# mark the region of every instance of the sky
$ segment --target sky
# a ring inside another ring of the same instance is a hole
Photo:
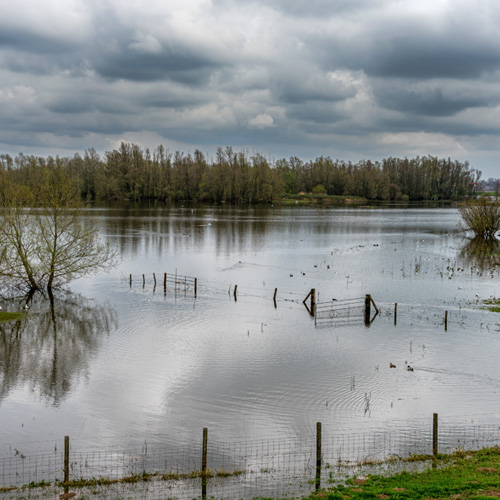
[[[500,2],[494,0],[263,0],[16,0],[0,0],[0,154],[71,155],[93,148],[100,154],[118,147],[122,140],[152,149],[161,144],[172,152],[193,153],[196,148],[211,157],[219,146],[266,155],[271,161],[296,156],[306,161],[322,155],[348,161],[429,155],[467,161],[482,173],[482,178],[500,177]]]

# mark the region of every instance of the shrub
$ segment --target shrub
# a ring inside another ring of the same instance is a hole
[[[473,200],[469,200],[459,207],[460,214],[467,229],[472,230],[476,236],[487,240],[494,239],[497,233],[500,229],[500,203],[497,197],[493,200],[488,197],[483,197]]]

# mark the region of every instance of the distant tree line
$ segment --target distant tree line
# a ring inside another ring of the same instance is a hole
[[[72,157],[43,157],[20,154],[14,158],[8,155],[0,155],[0,168],[14,184],[26,186],[35,192],[45,169],[60,168],[75,182],[82,198],[101,200],[157,200],[247,203],[271,202],[286,196],[292,197],[304,193],[323,195],[358,196],[371,200],[444,200],[461,199],[472,194],[481,174],[467,163],[429,156],[412,158],[388,158],[378,162],[365,160],[355,163],[336,160],[321,156],[312,161],[305,162],[296,157],[271,161],[262,155],[234,151],[232,147],[218,148],[214,158],[209,159],[199,150],[186,154],[179,152],[171,153],[161,145],[152,152],[130,143],[122,143],[119,148],[105,153],[101,158],[93,148],[85,151],[84,155],[76,154]]]

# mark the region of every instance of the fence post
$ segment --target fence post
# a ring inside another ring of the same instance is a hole
[[[205,426],[203,429],[203,435],[202,458],[202,498],[206,498],[207,476],[207,459],[208,437],[208,430]]]
[[[395,303],[394,310],[394,324],[396,327],[397,321],[397,303]]]
[[[368,293],[365,297],[365,308],[364,321],[366,326],[370,325],[371,309],[371,297]]]
[[[132,274],[130,274],[129,279],[130,288],[132,285]]]
[[[445,315],[444,324],[445,331],[447,331],[448,315],[448,311],[445,311]]]
[[[275,309],[276,307],[277,309],[277,301],[276,303],[277,290],[279,289],[275,288],[274,293],[273,300]]]
[[[237,289],[238,285],[236,283],[235,285],[233,294],[234,296],[234,300],[237,301]]]
[[[65,492],[67,492],[69,480],[69,436],[65,436],[64,439],[64,474]]]
[[[145,274],[142,275],[143,279],[143,289],[145,285]]]
[[[315,316],[315,289],[311,289],[310,291],[303,301],[303,303],[311,316]],[[308,307],[306,303],[310,296],[311,298],[311,308]]]
[[[321,486],[321,476],[322,454],[322,443],[321,426],[321,422],[317,422],[316,427],[316,481],[315,486],[317,492]]]
[[[438,451],[438,414],[434,412],[433,417],[433,458],[437,457]]]
[[[194,297],[197,298],[197,278],[194,278]]]

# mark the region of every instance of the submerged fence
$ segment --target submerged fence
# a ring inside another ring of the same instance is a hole
[[[345,481],[346,476],[364,472],[398,471],[412,467],[429,467],[429,461],[408,462],[404,459],[414,455],[427,455],[429,460],[439,452],[449,452],[495,446],[500,445],[500,429],[499,425],[481,426],[438,426],[436,414],[432,424],[425,429],[377,432],[366,434],[345,434],[325,431],[318,422],[316,435],[300,438],[234,442],[211,442],[207,429],[203,429],[198,445],[172,447],[144,444],[141,449],[125,450],[106,448],[88,450],[82,442],[64,441],[50,444],[51,449],[28,453],[13,447],[11,456],[0,459],[1,477],[0,498],[17,498],[20,489],[29,485],[36,490],[35,498],[49,498],[57,488],[66,492],[80,488],[103,489],[100,498],[111,498],[118,490],[123,498],[170,498],[188,499],[212,496],[219,498],[252,498],[256,496],[271,496],[281,498],[292,495],[306,496],[312,491],[328,485]]]
[[[175,293],[179,290],[184,290],[185,294],[188,290],[192,291],[195,298],[197,297],[198,285],[198,279],[195,277],[186,276],[177,274],[177,272],[173,273],[169,273],[165,272],[157,277],[156,273],[152,273],[153,285],[153,289],[156,290],[157,284],[162,286],[165,294],[167,294],[167,290],[172,288]],[[143,273],[139,280],[144,288],[146,284],[146,275]],[[129,284],[131,288],[134,281],[133,275],[129,274]]]
[[[345,324],[349,324],[354,320],[359,320],[363,319],[365,324],[369,325],[380,311],[371,296],[368,293],[365,297],[337,300],[333,299],[327,302],[319,302],[311,305],[311,309],[315,319],[315,324],[334,324],[338,325]],[[374,309],[374,313],[372,315],[372,305]]]

